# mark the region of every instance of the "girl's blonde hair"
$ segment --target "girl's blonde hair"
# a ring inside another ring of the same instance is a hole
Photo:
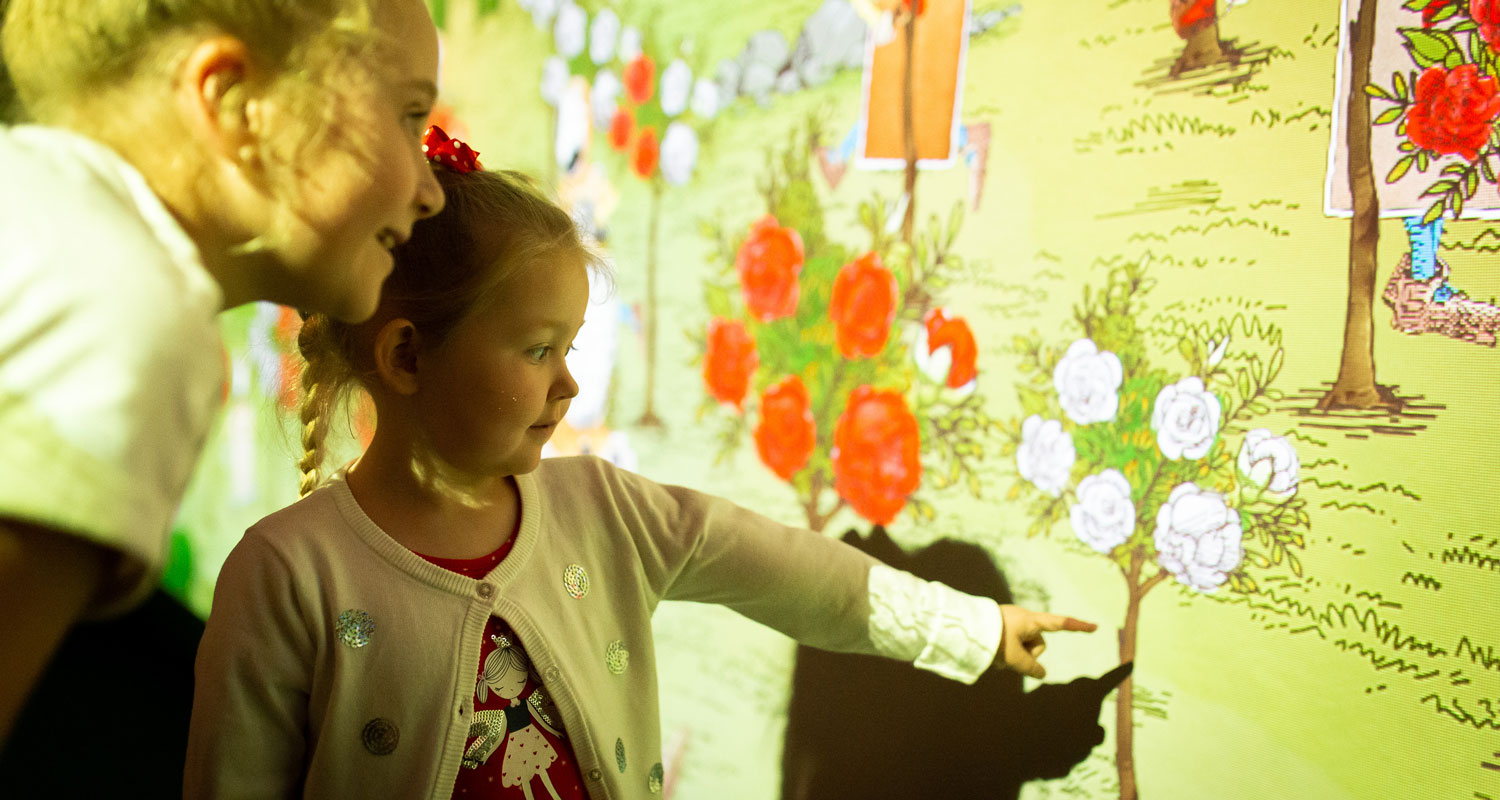
[[[345,407],[353,391],[375,379],[373,352],[375,334],[390,320],[404,317],[416,327],[424,347],[436,347],[474,310],[493,300],[508,279],[526,269],[581,262],[595,272],[604,272],[605,264],[580,235],[570,215],[542,194],[528,176],[512,171],[477,171],[462,174],[434,168],[447,199],[442,213],[416,223],[411,239],[394,250],[395,265],[383,288],[380,306],[370,320],[357,324],[342,323],[320,313],[306,317],[297,342],[304,363],[302,373],[300,491],[304,496],[317,485],[329,424],[334,412]]]
[[[316,93],[296,90],[332,86],[330,72],[351,61],[361,61],[374,42],[372,3],[390,0],[4,0],[0,44],[17,113],[33,121],[66,125],[94,134],[125,133],[109,129],[109,120],[91,112],[95,103],[140,80],[155,80],[164,76],[185,52],[183,45],[206,36],[225,34],[243,42],[263,72],[277,77],[288,97],[304,96],[309,102]]]

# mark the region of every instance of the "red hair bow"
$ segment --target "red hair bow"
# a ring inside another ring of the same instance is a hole
[[[479,153],[460,140],[450,137],[439,127],[434,125],[428,127],[423,136],[422,150],[430,162],[462,174],[482,169],[478,157]]]

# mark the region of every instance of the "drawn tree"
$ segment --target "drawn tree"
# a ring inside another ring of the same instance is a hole
[[[1158,314],[1151,328],[1142,327],[1144,300],[1154,284],[1144,263],[1125,263],[1112,269],[1103,288],[1086,287],[1073,319],[1083,335],[1061,346],[1036,335],[1018,337],[1014,346],[1025,381],[1017,385],[1024,416],[1004,423],[1004,454],[1014,458],[1018,477],[1009,497],[1029,500],[1030,535],[1042,535],[1067,522],[1077,540],[1113,563],[1126,583],[1126,607],[1118,641],[1120,663],[1136,661],[1142,600],[1156,587],[1173,578],[1186,596],[1219,592],[1255,593],[1258,586],[1253,570],[1283,565],[1300,577],[1302,567],[1295,551],[1305,547],[1310,518],[1298,490],[1299,457],[1290,440],[1249,424],[1283,394],[1272,386],[1285,358],[1280,328],[1243,313],[1209,322]],[[1116,763],[1122,799],[1138,797],[1133,751],[1134,680],[1126,679],[1116,696]],[[1172,354],[1185,368],[1176,372],[1160,366],[1162,354]]]
[[[823,212],[811,182],[805,135],[793,130],[784,149],[767,152],[767,170],[759,186],[768,213],[747,227],[704,224],[721,272],[704,283],[705,303],[712,317],[703,334],[689,333],[699,344],[707,396],[701,414],[721,413],[720,460],[750,435],[762,462],[794,489],[810,529],[821,530],[846,506],[873,524],[886,525],[907,507],[921,519],[934,518],[934,508],[916,493],[924,483],[936,490],[961,485],[977,496],[981,485],[973,467],[983,456],[985,439],[996,431],[977,390],[977,346],[967,322],[937,305],[936,298],[964,263],[951,249],[964,220],[960,201],[944,225],[934,216],[909,246],[884,231],[888,209],[879,197],[860,205],[860,221],[870,237],[868,248],[851,249],[827,238]]]
[[[1230,45],[1220,39],[1218,4],[1221,0],[1170,0],[1170,16],[1174,31],[1185,43],[1183,51],[1171,68],[1172,76],[1212,66],[1221,62],[1235,60],[1239,55]]]
[[[1353,207],[1350,230],[1348,278],[1349,284],[1340,365],[1334,384],[1316,405],[1319,410],[1386,408],[1398,410],[1402,404],[1389,387],[1377,383],[1373,348],[1374,330],[1374,310],[1380,211],[1371,158],[1369,95],[1364,88],[1369,84],[1377,17],[1376,0],[1360,0],[1358,16],[1347,28],[1353,58],[1350,87],[1346,97],[1348,166],[1348,178]]]

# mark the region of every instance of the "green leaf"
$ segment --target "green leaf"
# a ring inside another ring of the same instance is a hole
[[[1447,201],[1449,206],[1453,212],[1454,220],[1462,216],[1464,203],[1464,198],[1460,192],[1455,191],[1448,194]]]
[[[1442,216],[1444,201],[1440,199],[1430,207],[1423,217],[1423,225],[1429,225]]]
[[[1386,183],[1391,184],[1396,183],[1408,172],[1414,161],[1414,156],[1410,155],[1406,155],[1397,160],[1390,172],[1386,178]]]
[[[1435,24],[1445,21],[1453,16],[1458,12],[1458,5],[1448,5],[1441,9],[1431,18],[1431,22]]]
[[[1389,124],[1398,121],[1406,111],[1405,107],[1401,106],[1394,106],[1380,113],[1374,120],[1374,124],[1379,125]]]
[[[1392,94],[1376,84],[1371,83],[1366,85],[1364,88],[1365,93],[1372,97],[1388,100],[1395,100]]]
[[[1448,54],[1444,61],[1445,68],[1452,70],[1466,63],[1462,52],[1455,50]]]
[[[1490,160],[1488,156],[1480,158],[1479,166],[1485,180],[1491,183],[1496,183],[1496,176],[1494,171],[1489,162]]]
[[[1402,7],[1406,10],[1416,12],[1422,11],[1432,0],[1405,0]]]
[[[1408,85],[1403,75],[1399,72],[1393,72],[1392,81],[1395,93],[1397,97],[1404,101],[1408,99]]]
[[[1457,51],[1457,44],[1451,35],[1440,32],[1417,29],[1402,29],[1400,32],[1407,41],[1407,48],[1414,61],[1424,69],[1439,64],[1444,64],[1452,53]],[[1461,62],[1462,56],[1460,52],[1459,57]]]
[[[1477,190],[1479,179],[1478,172],[1471,169],[1464,174],[1464,195],[1465,199],[1471,199]]]
[[[1417,151],[1416,165],[1419,172],[1424,172],[1427,170],[1430,163],[1430,157],[1428,151],[1424,150]]]

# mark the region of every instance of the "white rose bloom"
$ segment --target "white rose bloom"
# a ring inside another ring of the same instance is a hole
[[[1079,501],[1070,508],[1070,520],[1075,533],[1083,542],[1102,554],[1107,554],[1128,539],[1135,528],[1136,510],[1131,499],[1131,487],[1123,474],[1114,468],[1086,477],[1080,481],[1076,491]]]
[[[1203,490],[1193,483],[1184,483],[1173,489],[1168,500],[1158,512],[1154,538],[1158,562],[1176,577],[1179,582],[1205,593],[1212,592],[1227,580],[1227,573],[1237,567],[1243,559],[1242,530],[1238,513],[1229,507],[1221,494]]]
[[[1295,494],[1298,490],[1300,462],[1296,450],[1288,438],[1273,435],[1269,429],[1260,428],[1249,431],[1245,436],[1238,458],[1239,469],[1255,485],[1276,496],[1287,497]]]
[[[1193,376],[1163,388],[1155,400],[1151,428],[1157,432],[1158,447],[1166,457],[1173,460],[1182,458],[1195,459],[1203,457],[1210,449],[1219,430],[1221,407],[1217,396],[1206,390],[1200,377]]]
[[[1076,451],[1070,435],[1063,430],[1060,420],[1043,420],[1039,415],[1031,415],[1023,422],[1022,441],[1017,453],[1018,470],[1022,477],[1035,485],[1040,490],[1054,497],[1059,496],[1069,480],[1072,467],[1076,459]]]
[[[660,146],[660,167],[664,178],[670,185],[683,185],[691,179],[696,163],[699,147],[698,135],[691,126],[679,121],[674,121],[668,125]]]
[[[660,95],[660,103],[663,113],[670,117],[676,117],[686,110],[693,79],[691,70],[682,59],[674,59],[661,74]]]
[[[548,105],[556,107],[560,98],[566,89],[571,76],[566,60],[558,56],[551,56],[544,62],[540,90],[543,99]]]
[[[618,98],[623,88],[621,81],[612,71],[602,70],[596,75],[590,91],[590,99],[591,115],[596,129],[608,130],[618,106]]]
[[[530,13],[536,26],[545,29],[550,25],[552,19],[558,8],[559,0],[522,0],[520,4],[522,8]]]
[[[621,22],[614,9],[606,8],[598,13],[590,27],[589,44],[589,51],[592,62],[597,65],[603,65],[613,58],[621,29]]]
[[[618,52],[619,59],[625,63],[629,63],[641,55],[643,51],[643,40],[641,30],[632,26],[624,28],[620,36]]]
[[[694,85],[690,106],[693,113],[698,117],[705,120],[712,119],[719,109],[719,88],[717,84],[707,78],[699,78]]]
[[[583,52],[587,38],[588,21],[586,12],[578,6],[570,2],[559,7],[553,30],[556,50],[564,58],[570,60]]]
[[[1113,420],[1118,409],[1119,397],[1118,391],[1123,379],[1121,360],[1112,352],[1100,352],[1094,342],[1085,338],[1074,342],[1054,369],[1054,382],[1061,406],[1074,423],[1082,425]]]

